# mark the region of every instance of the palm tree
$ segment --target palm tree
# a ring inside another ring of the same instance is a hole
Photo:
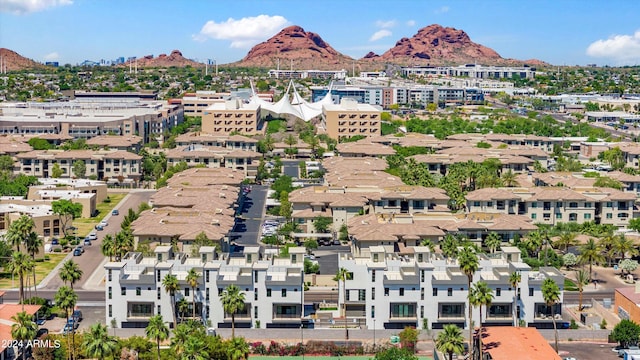
[[[584,286],[588,284],[589,280],[589,278],[587,274],[584,270],[579,270],[575,272],[576,279],[576,283],[579,293],[579,306],[578,310],[582,312],[582,304],[583,296],[582,298],[584,287]]]
[[[518,181],[516,179],[516,174],[510,169],[507,170],[507,171],[502,174],[501,179],[505,187],[514,187],[519,185]]]
[[[183,322],[184,320],[185,314],[188,312],[189,304],[186,298],[182,297],[181,299],[177,301],[176,305],[178,312],[180,316],[180,321]]]
[[[35,224],[32,218],[26,215],[22,215],[17,219],[10,224],[6,236],[6,238],[12,246],[15,246],[17,251],[20,252],[20,244],[28,242],[28,238],[35,228]]]
[[[491,253],[495,253],[495,251],[499,250],[502,242],[502,240],[498,234],[498,233],[494,232],[490,232],[486,238],[485,241],[485,246],[489,249]]]
[[[11,260],[8,265],[8,271],[14,275],[18,276],[19,282],[19,299],[21,304],[23,304],[23,312],[24,310],[24,300],[25,302],[24,285],[25,277],[31,272],[34,266],[34,263],[30,257],[24,253],[20,252],[13,252],[11,256]]]
[[[458,262],[460,269],[467,277],[468,291],[471,291],[471,284],[473,280],[473,276],[479,267],[479,260],[477,255],[474,250],[470,247],[466,246],[459,252],[458,257]],[[469,344],[470,358],[473,359],[473,336],[472,313],[472,304],[470,301],[468,305],[469,329]]]
[[[72,260],[69,260],[65,262],[60,270],[59,275],[61,279],[65,284],[65,286],[68,282],[72,290],[73,289],[73,285],[82,278],[83,272],[80,268],[79,265]]]
[[[55,295],[54,299],[57,306],[65,310],[67,323],[68,323],[71,311],[73,310],[77,302],[78,298],[77,294],[70,287],[66,286],[61,286],[58,290]],[[72,350],[75,346],[72,347],[71,342],[68,341],[69,333],[67,333],[67,342],[69,345],[69,354],[70,358],[73,358]],[[72,329],[72,333],[74,332]]]
[[[626,255],[628,255],[631,257],[638,255],[639,252],[634,241],[630,239],[625,237],[623,233],[615,239],[613,246],[614,251],[621,257],[621,260],[624,260]]]
[[[235,314],[240,310],[245,308],[245,295],[237,286],[232,284],[225,289],[220,295],[220,300],[223,306],[225,313],[230,314],[232,321],[232,338],[235,338]]]
[[[186,277],[186,281],[190,286],[192,289],[192,318],[194,318],[195,320],[196,314],[196,293],[195,291],[198,284],[198,279],[200,275],[196,270],[195,268],[191,268],[188,273]]]
[[[580,253],[578,257],[578,262],[582,264],[589,263],[589,276],[590,282],[592,279],[592,266],[594,262],[604,262],[604,257],[601,252],[601,248],[595,243],[594,239],[589,239],[585,244],[580,247]]]
[[[341,267],[337,272],[333,280],[338,282],[342,281],[343,297],[342,316],[344,320],[345,328],[345,340],[348,340],[348,333],[346,315],[346,281],[350,275],[349,271],[345,268]]]
[[[98,323],[91,326],[89,330],[85,335],[82,345],[87,356],[96,357],[101,360],[107,357],[115,354],[118,344],[116,339],[108,335],[108,331],[106,326]]]
[[[560,295],[560,291],[558,286],[552,278],[546,278],[542,284],[542,292],[543,298],[547,306],[552,308],[552,317],[554,329],[555,339],[555,351],[558,352],[558,337],[556,324],[555,317],[555,311],[553,310],[553,306],[559,302]]]
[[[178,281],[176,276],[171,274],[167,274],[163,279],[162,284],[166,292],[170,293],[171,299],[172,310],[173,318],[173,329],[176,329],[177,325],[176,312],[176,307],[175,294],[179,287]]]
[[[440,351],[449,355],[449,360],[453,360],[453,354],[462,354],[464,351],[464,339],[462,335],[462,331],[456,325],[452,324],[444,325],[443,331],[439,332],[435,342],[436,348]]]
[[[458,241],[453,235],[449,234],[447,234],[444,239],[440,245],[441,250],[442,252],[447,258],[452,259],[456,257],[458,252]]]
[[[519,292],[518,286],[521,281],[521,276],[520,272],[514,272],[510,274],[509,282],[511,286],[514,290],[513,302],[514,322],[514,326],[519,326],[519,313],[517,310],[518,290]]]
[[[149,318],[149,323],[145,330],[146,337],[150,339],[156,341],[157,349],[157,359],[160,360],[160,343],[165,340],[169,338],[169,329],[164,323],[162,315],[156,315]]]
[[[101,251],[104,256],[108,256],[110,263],[113,259],[113,257],[116,253],[115,242],[111,234],[106,234],[108,235],[105,235],[102,241],[101,247]]]
[[[483,331],[482,322],[482,306],[489,307],[493,301],[494,297],[492,290],[485,281],[479,281],[472,286],[470,290],[468,295],[470,303],[474,306],[478,306],[480,314],[479,323],[480,327],[479,336],[479,358],[482,359],[482,329]]]
[[[34,339],[37,333],[37,327],[36,323],[32,321],[32,316],[24,311],[23,311],[11,317],[14,323],[11,327],[11,335],[14,340],[25,343]],[[27,347],[25,346],[22,350],[22,359],[25,360],[26,358]]]
[[[40,252],[40,248],[43,244],[43,241],[34,230],[29,235],[26,240],[25,246],[28,252],[31,256],[32,261],[35,263],[35,255]],[[36,298],[37,297],[36,274],[35,270],[35,266],[34,266],[32,270],[33,280],[33,284]]]
[[[206,350],[207,348],[202,338],[195,336],[190,336],[184,344],[184,349],[181,356],[180,355],[180,360],[208,360],[209,356]]]
[[[191,320],[180,324],[173,330],[173,336],[171,340],[171,346],[173,350],[177,355],[181,355],[184,350],[186,343],[189,337],[193,336],[194,332],[194,325]]]
[[[230,359],[231,360],[244,360],[249,358],[249,347],[246,341],[242,338],[233,338],[229,343],[228,341],[227,353]]]
[[[420,245],[423,246],[428,247],[430,252],[435,252],[435,244],[429,239],[423,239]]]
[[[568,231],[564,231],[566,232],[562,232],[558,239],[555,243],[554,245],[558,248],[564,248],[564,249],[565,254],[568,250],[568,247],[573,246],[577,244],[576,238],[577,234],[574,232]]]
[[[612,233],[608,233],[599,238],[597,244],[601,250],[606,259],[607,263],[611,266],[612,260],[616,255],[616,251],[614,247],[616,240],[616,236]]]
[[[312,134],[305,139],[305,142],[309,145],[312,155],[314,157],[319,146],[319,140],[316,136]]]

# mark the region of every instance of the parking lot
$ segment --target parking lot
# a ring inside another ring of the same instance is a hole
[[[617,352],[613,352],[612,349],[617,344],[595,343],[571,342],[559,343],[559,353],[563,359],[569,357],[578,360],[594,360],[621,359],[617,356]],[[549,343],[553,346],[553,342]]]

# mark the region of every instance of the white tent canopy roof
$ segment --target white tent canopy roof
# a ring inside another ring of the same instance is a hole
[[[262,110],[272,114],[275,117],[294,117],[307,122],[321,115],[323,105],[328,104],[333,104],[331,96],[331,85],[328,93],[320,101],[313,103],[309,102],[302,98],[293,84],[293,81],[290,81],[288,88],[281,100],[276,103],[270,103],[260,98],[255,91],[253,84],[251,84],[252,92],[250,103],[256,104],[260,105]],[[293,94],[290,95],[291,89],[293,89]],[[288,100],[291,95],[291,101]]]

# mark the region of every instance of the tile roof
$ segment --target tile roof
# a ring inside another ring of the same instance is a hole
[[[519,360],[561,360],[561,358],[555,351],[544,337],[540,334],[536,328],[528,327],[485,327],[483,333],[482,340],[484,351],[489,354],[493,360],[510,360],[514,359],[514,354],[517,354],[516,358]]]

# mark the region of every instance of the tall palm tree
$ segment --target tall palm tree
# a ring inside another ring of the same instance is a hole
[[[102,253],[106,258],[108,255],[110,263],[113,259],[113,255],[114,257],[116,253],[115,242],[111,234],[106,234],[103,239],[101,246],[101,251]]]
[[[74,308],[77,302],[78,298],[77,294],[70,287],[66,286],[61,286],[58,290],[55,295],[54,299],[57,306],[65,310],[67,323],[68,323],[71,312]],[[70,358],[74,358],[72,352],[75,347],[75,344],[72,348],[72,342],[69,342],[69,333],[67,333],[67,342],[69,345],[69,354]],[[70,332],[74,334],[74,329]],[[74,343],[74,336],[72,340]]]
[[[79,265],[72,260],[69,260],[65,262],[60,270],[59,275],[61,279],[65,284],[65,286],[68,282],[72,290],[73,289],[73,285],[82,278],[83,272],[80,268]]]
[[[37,332],[37,325],[32,319],[32,315],[31,315],[23,311],[11,317],[14,323],[11,327],[11,335],[13,339],[22,342],[32,341],[35,337]],[[26,358],[27,347],[25,346],[22,350],[22,359],[25,360]]]
[[[595,243],[594,239],[590,239],[580,247],[580,253],[578,257],[578,262],[582,264],[589,263],[589,279],[592,280],[592,266],[594,262],[604,262],[604,257],[601,252],[601,248]]]
[[[284,143],[289,146],[289,153],[291,153],[291,152],[292,146],[297,144],[298,140],[297,139],[293,134],[289,134],[284,140]],[[293,154],[289,154],[291,155]]]
[[[17,251],[20,252],[20,244],[27,242],[27,239],[34,230],[35,228],[35,224],[32,218],[26,215],[22,215],[17,219],[10,224],[6,235],[6,239],[10,242],[12,246],[15,246]]]
[[[177,325],[176,312],[176,307],[175,294],[179,287],[178,281],[176,276],[171,274],[167,274],[162,281],[162,286],[164,287],[165,291],[169,293],[171,297],[171,301],[173,318],[173,325],[174,323],[173,329],[176,329]]]
[[[491,253],[495,253],[495,251],[499,250],[502,242],[502,240],[498,234],[498,233],[494,232],[490,232],[486,238],[484,242],[485,242],[485,246],[489,249]]]
[[[439,332],[435,342],[436,348],[440,351],[448,354],[449,360],[453,360],[453,353],[461,355],[464,351],[464,338],[462,335],[462,331],[456,325],[452,324],[448,324],[444,326],[443,331]]]
[[[554,244],[557,248],[564,248],[564,249],[565,254],[568,250],[568,247],[573,246],[577,244],[576,238],[577,234],[575,232],[569,231],[565,231],[560,234],[560,235],[558,239]]]
[[[26,240],[25,246],[27,251],[30,255],[32,260],[35,264],[35,255],[39,253],[40,248],[43,244],[43,241],[34,230],[29,235]],[[35,265],[32,269],[33,283],[34,289],[36,298],[37,297],[36,274],[35,269]]]
[[[507,171],[502,174],[501,179],[505,187],[514,187],[519,185],[517,180],[516,179],[517,177],[515,173],[510,169],[507,170]]]
[[[220,295],[220,300],[223,306],[225,313],[230,314],[232,319],[232,338],[235,338],[235,314],[240,310],[245,308],[245,295],[237,286],[232,284],[225,289]]]
[[[186,281],[190,286],[192,289],[192,318],[194,318],[195,320],[196,314],[196,293],[195,291],[198,284],[198,279],[200,275],[196,270],[195,268],[191,268],[188,273],[186,277]]]
[[[518,293],[519,289],[518,286],[521,281],[521,276],[520,272],[514,272],[510,274],[509,282],[511,286],[514,290],[513,302],[514,322],[514,326],[519,326],[519,312],[517,311],[517,307]]]
[[[634,241],[630,239],[625,237],[623,233],[622,235],[617,236],[615,242],[614,240],[613,248],[617,255],[621,256],[621,260],[624,260],[626,255],[628,255],[631,257],[638,255],[639,252]]]
[[[582,312],[582,305],[584,286],[588,284],[589,280],[588,274],[583,270],[579,270],[575,272],[576,279],[576,283],[579,293],[579,306],[578,310]]]
[[[488,312],[488,307],[490,307],[494,297],[492,290],[485,281],[479,281],[472,286],[470,290],[468,295],[470,303],[474,306],[478,306],[480,315],[479,320],[479,324],[480,328],[479,335],[479,358],[482,359],[482,333],[483,329],[482,324],[482,307],[485,306]]]
[[[616,240],[616,236],[611,233],[607,233],[600,237],[597,243],[601,250],[609,266],[611,266],[612,261],[616,254],[616,250],[614,247]]]
[[[547,306],[552,307],[552,317],[554,329],[555,339],[555,351],[558,352],[558,336],[555,317],[555,312],[553,309],[554,305],[558,303],[560,298],[560,291],[558,286],[552,278],[546,278],[542,284],[542,292],[543,298]]]
[[[169,329],[164,323],[162,315],[157,315],[153,316],[149,319],[149,323],[145,330],[146,337],[151,340],[155,340],[157,347],[157,359],[160,360],[161,356],[160,351],[160,343],[165,340],[169,338]]]
[[[348,340],[348,333],[346,315],[346,281],[350,275],[349,271],[345,268],[341,267],[337,272],[333,280],[338,282],[342,281],[343,296],[342,317],[344,319],[345,329],[345,340]]]
[[[177,301],[176,305],[178,313],[180,316],[180,322],[184,321],[185,314],[188,312],[189,304],[186,298],[182,297]]]
[[[108,331],[106,326],[98,323],[91,326],[89,330],[85,335],[82,345],[87,356],[96,357],[101,360],[107,357],[115,354],[118,344],[116,339],[108,335]]]
[[[24,310],[24,303],[25,299],[24,286],[25,277],[31,272],[34,266],[34,263],[30,257],[24,253],[20,252],[13,252],[11,256],[11,260],[8,265],[8,271],[14,275],[18,276],[19,282],[19,299],[21,304],[23,304],[23,312]]]
[[[459,252],[458,257],[458,262],[460,269],[467,277],[468,291],[471,291],[471,284],[473,280],[473,276],[479,267],[479,261],[478,257],[473,248],[466,246]],[[468,324],[469,328],[469,344],[470,358],[473,359],[473,336],[472,313],[472,304],[473,303],[469,302],[468,307],[468,314],[469,320]]]
[[[441,241],[440,247],[442,252],[447,258],[452,259],[456,257],[458,252],[458,241],[453,235],[449,234],[447,234],[442,242]]]
[[[184,344],[184,349],[180,357],[180,360],[209,360],[209,355],[203,339],[199,337],[195,336],[190,336]]]

